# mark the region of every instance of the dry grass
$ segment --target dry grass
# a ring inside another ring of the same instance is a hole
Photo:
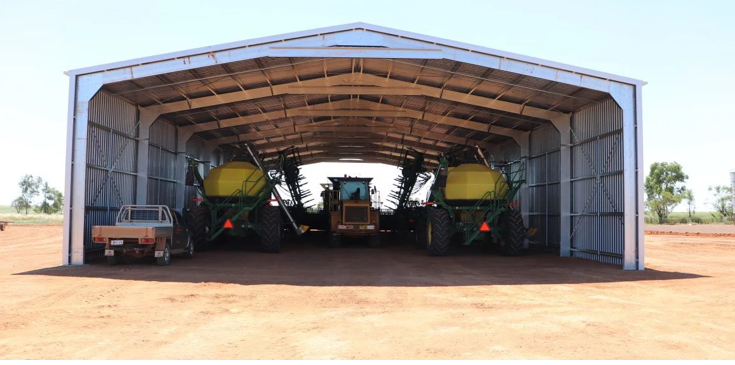
[[[38,214],[30,211],[29,214],[20,214],[16,213],[15,209],[9,206],[0,206],[0,221],[8,221],[15,225],[61,225],[63,222],[63,214],[54,214],[50,215],[46,214]]]

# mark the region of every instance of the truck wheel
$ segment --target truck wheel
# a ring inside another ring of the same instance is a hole
[[[517,256],[522,252],[525,239],[525,230],[522,217],[519,211],[510,209],[509,209],[500,214],[499,221],[500,226],[503,228],[503,237],[499,238],[500,251],[503,256]]]
[[[189,259],[193,258],[194,256],[195,248],[192,240],[190,236],[187,239],[187,244],[185,248],[185,252],[183,253],[183,257]]]
[[[208,249],[212,244],[205,239],[211,222],[209,209],[205,206],[200,206],[192,207],[189,217],[189,228],[191,231],[193,242],[196,250],[202,251]]]
[[[431,256],[446,256],[449,250],[451,235],[450,219],[449,214],[445,209],[433,208],[429,210],[429,211],[426,229],[427,247],[428,254]]]
[[[269,206],[264,209],[261,214],[261,218],[258,225],[258,232],[260,236],[261,247],[262,251],[270,253],[276,253],[280,252],[282,237],[281,215],[278,207]]]
[[[167,244],[164,249],[163,256],[161,257],[156,258],[157,264],[159,266],[166,266],[170,264],[171,257],[171,253],[170,244]]]
[[[122,260],[122,257],[120,256],[107,256],[107,261],[108,265],[113,266],[120,264]]]
[[[328,245],[331,247],[340,247],[341,245],[341,236],[339,235],[329,233],[329,240]]]
[[[376,248],[381,246],[381,238],[379,234],[368,237],[370,238],[368,243],[370,247]]]

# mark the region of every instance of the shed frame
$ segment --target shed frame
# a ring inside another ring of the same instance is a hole
[[[396,163],[400,148],[411,147],[423,149],[429,158],[455,144],[477,144],[502,157],[524,157],[534,162],[534,180],[520,191],[521,210],[526,223],[543,224],[545,244],[558,247],[561,257],[576,256],[620,265],[627,270],[644,269],[642,131],[642,81],[511,53],[363,23],[355,23],[207,47],[68,71],[69,88],[63,252],[63,264],[82,265],[93,250],[88,233],[91,224],[106,223],[115,207],[127,203],[145,204],[150,200],[149,187],[167,186],[165,201],[182,210],[193,191],[184,186],[186,153],[198,155],[218,165],[227,151],[246,139],[266,151],[294,144],[308,149],[307,163],[338,160],[339,156],[356,156],[367,162]],[[90,189],[97,181],[90,169],[101,170],[109,186],[101,189],[107,204],[92,199]],[[110,141],[105,147],[93,141],[101,127],[108,130]],[[353,133],[349,141],[360,147],[340,147],[336,133]],[[168,160],[150,159],[152,149],[167,152]],[[128,143],[113,141],[111,136],[127,132]],[[116,202],[113,192],[118,185],[133,192],[118,193]],[[135,122],[133,130],[124,130],[123,123]],[[174,128],[150,128],[159,122]],[[161,164],[174,164],[172,171],[161,168]],[[323,76],[312,73],[323,64]],[[584,234],[574,227],[588,227]]]

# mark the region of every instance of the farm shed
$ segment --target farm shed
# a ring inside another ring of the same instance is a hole
[[[642,81],[477,46],[361,23],[357,23],[219,45],[69,71],[69,99],[63,263],[77,265],[99,253],[89,234],[92,225],[112,223],[118,207],[124,204],[166,204],[179,210],[189,205],[194,192],[184,185],[187,153],[217,165],[227,153],[247,140],[267,156],[292,145],[299,148],[304,164],[349,159],[396,164],[403,148],[413,148],[426,154],[429,167],[437,164],[436,156],[455,145],[482,146],[497,159],[527,159],[527,183],[520,192],[520,209],[527,225],[538,228],[535,240],[558,249],[561,256],[572,256],[619,265],[628,270],[644,268],[641,118]]]

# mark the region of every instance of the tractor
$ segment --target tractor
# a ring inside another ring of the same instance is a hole
[[[228,162],[214,168],[203,178],[199,172],[198,165],[203,162],[188,155],[187,185],[197,186],[200,197],[195,199],[201,203],[193,207],[188,214],[188,222],[195,246],[199,250],[209,249],[216,242],[226,236],[245,237],[255,232],[260,238],[260,247],[262,251],[272,253],[280,252],[283,235],[282,220],[282,213],[297,235],[303,234],[302,227],[298,226],[285,206],[275,186],[280,182],[269,173],[269,166],[264,166],[249,144],[245,144],[247,152],[235,154]],[[283,165],[277,162],[273,168]],[[278,202],[278,206],[273,206],[273,202]]]
[[[526,230],[518,205],[515,199],[525,178],[525,163],[521,160],[509,162],[488,162],[482,150],[465,148],[459,150],[451,151],[439,157],[439,164],[433,173],[433,180],[426,203],[415,231],[416,248],[426,249],[430,256],[444,256],[448,254],[452,242],[457,241],[463,245],[484,245],[497,247],[503,256],[515,256],[522,252],[525,240],[534,230]]]
[[[329,246],[334,247],[340,246],[343,237],[355,238],[360,237],[368,238],[370,247],[380,247],[380,210],[374,206],[379,203],[379,199],[375,199],[378,190],[370,187],[371,178],[346,177],[328,177],[332,184],[323,191],[324,207],[329,213]]]

